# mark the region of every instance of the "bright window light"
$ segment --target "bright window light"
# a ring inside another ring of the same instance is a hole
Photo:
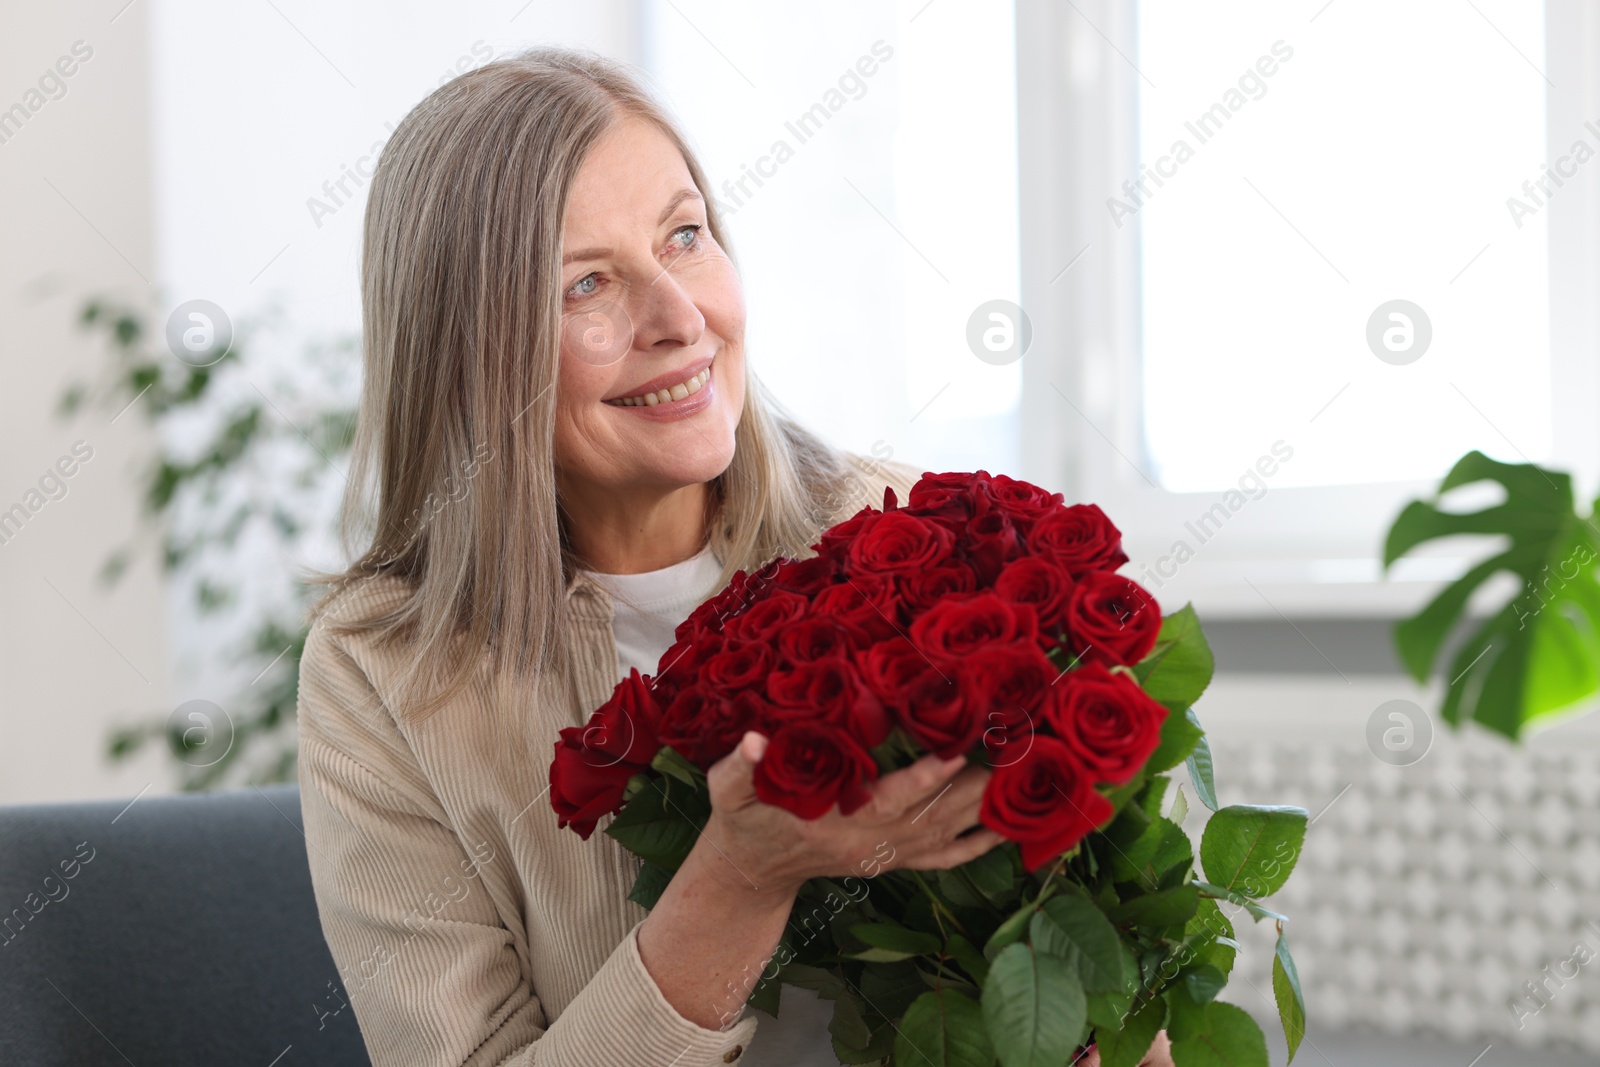
[[[1148,458],[1162,486],[1175,492],[1223,489],[1276,439],[1289,441],[1296,453],[1275,484],[1312,486],[1436,479],[1461,453],[1476,447],[1506,459],[1548,460],[1553,445],[1546,218],[1551,198],[1580,195],[1547,175],[1547,166],[1571,177],[1600,147],[1600,129],[1571,129],[1547,148],[1544,4],[1514,1],[1338,0],[1307,23],[1304,11],[1261,0],[1225,6],[1146,0],[1138,8],[1139,164],[1107,209],[1121,227],[1137,225],[1141,243],[1142,414]]]

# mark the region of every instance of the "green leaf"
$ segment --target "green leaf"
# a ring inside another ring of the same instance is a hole
[[[845,954],[847,958],[876,962],[894,962],[922,955],[938,954],[942,946],[940,939],[935,935],[883,923],[864,923],[850,926],[850,933],[870,946],[867,950]]]
[[[1192,884],[1135,896],[1120,904],[1110,912],[1108,918],[1116,925],[1163,927],[1186,923],[1197,911],[1199,899],[1199,891]]]
[[[927,991],[914,1001],[901,1020],[894,1045],[895,1063],[910,1065],[930,1064],[934,1067],[993,1067],[994,1053],[985,1025],[985,1012],[971,999],[957,992],[947,989]]]
[[[982,994],[982,1015],[1002,1067],[1056,1067],[1071,1060],[1086,1029],[1087,1009],[1083,989],[1073,964],[1020,942],[1006,947],[995,959]]]
[[[647,862],[640,868],[628,898],[648,910],[653,909],[672,878],[673,872],[657,865]]]
[[[937,871],[935,879],[942,894],[954,905],[988,908],[995,905],[1009,904],[1013,898],[1017,879],[1020,869],[1016,861],[1017,851],[1016,847],[996,847],[976,858],[953,869]]]
[[[952,934],[946,943],[945,950],[968,974],[980,987],[985,981],[990,968],[990,961],[968,939],[959,934]]]
[[[859,993],[872,1010],[888,1018],[898,1018],[904,1015],[914,1001],[922,994],[926,987],[916,966],[909,962],[874,964],[863,969],[859,982]]]
[[[1402,662],[1419,682],[1427,682],[1450,635],[1468,629],[1472,595],[1493,576],[1504,571],[1517,580],[1515,596],[1464,637],[1444,675],[1449,681],[1440,716],[1454,725],[1470,719],[1513,739],[1530,723],[1565,709],[1600,692],[1600,586],[1595,577],[1600,558],[1594,521],[1576,514],[1570,475],[1527,464],[1503,464],[1475,451],[1462,456],[1442,482],[1434,501],[1412,501],[1388,530],[1384,556],[1386,568],[1420,544],[1457,535],[1492,535],[1506,538],[1504,547],[1459,577],[1415,615],[1398,624],[1393,638]],[[1504,488],[1504,502],[1472,512],[1446,512],[1436,503],[1455,488],[1488,482]]]
[[[1202,895],[1196,914],[1187,925],[1184,932],[1185,940],[1194,950],[1194,960],[1214,967],[1225,976],[1231,973],[1238,948],[1232,923],[1222,911],[1216,900]]]
[[[697,788],[703,775],[691,762],[669,746],[662,746],[651,761],[650,765],[653,769],[677,779],[692,788]]]
[[[709,800],[670,778],[654,778],[630,798],[605,831],[630,851],[647,861],[675,871],[693,847],[701,825],[709,811]]]
[[[1177,1067],[1269,1067],[1264,1036],[1249,1015],[1234,1005],[1213,1001],[1191,1019],[1181,1038],[1176,1030],[1168,1031],[1172,1038],[1172,1058]]]
[[[848,988],[844,979],[837,973],[829,968],[791,962],[781,966],[780,979],[784,984],[815,991],[825,1000],[835,1000],[847,994]]]
[[[1226,976],[1218,969],[1207,964],[1201,964],[1184,972],[1182,978],[1192,999],[1197,1003],[1203,1004],[1211,1002],[1226,984]]]
[[[1180,783],[1178,787],[1168,816],[1175,825],[1181,826],[1187,817],[1189,806],[1186,796]]]
[[[1285,936],[1280,928],[1275,951],[1272,975],[1275,998],[1286,1039],[1289,1063],[1291,1063],[1304,1035],[1306,1023],[1305,1005],[1297,970],[1288,948]]]
[[[1120,846],[1111,854],[1111,868],[1116,881],[1137,881],[1147,889],[1155,890],[1162,875],[1175,865],[1181,864],[1187,867],[1192,863],[1192,845],[1188,836],[1178,825],[1163,817],[1156,817],[1134,841]]]
[[[774,1017],[778,1015],[781,996],[782,982],[776,979],[759,978],[747,999],[747,1003],[753,1008],[761,1010]]]
[[[1046,902],[1032,920],[1030,932],[1035,947],[1073,963],[1086,992],[1131,992],[1135,984],[1135,961],[1110,921],[1092,902],[1077,896],[1058,896]]]
[[[1243,908],[1251,914],[1254,920],[1271,919],[1278,921],[1287,921],[1288,916],[1264,907],[1251,898],[1240,892],[1200,880],[1196,880],[1191,883],[1204,895],[1201,899],[1213,898],[1226,900]]]
[[[1146,764],[1146,772],[1155,773],[1169,769],[1183,762],[1203,739],[1204,734],[1198,723],[1182,705],[1170,707],[1161,727],[1159,745]]]
[[[1202,731],[1186,762],[1188,772],[1198,797],[1207,808],[1214,812],[1218,810],[1212,755],[1209,746],[1209,742]],[[1191,708],[1185,714],[1198,730],[1200,724]]]
[[[1033,914],[1053,890],[1053,882],[1037,898],[1025,904],[1001,923],[984,947],[984,954],[992,962],[1002,950],[1022,938],[1030,923]]]
[[[1097,1027],[1093,1033],[1101,1058],[1102,1067],[1137,1067],[1142,1063],[1164,1022],[1167,1010],[1165,1002],[1160,997],[1153,997],[1144,1001],[1128,1016],[1123,1020],[1120,1029]]]
[[[1158,640],[1149,655],[1134,667],[1134,673],[1147,693],[1158,702],[1171,708],[1184,708],[1196,702],[1210,683],[1214,672],[1214,659],[1192,605],[1187,605],[1164,618]]]
[[[835,1003],[829,1030],[837,1045],[841,1044],[847,1048],[857,1050],[864,1049],[871,1040],[872,1030],[864,1018],[855,996],[847,995],[839,998]]]
[[[1307,826],[1308,812],[1300,807],[1233,805],[1217,811],[1207,823],[1201,841],[1201,859],[1207,880],[1228,890],[1238,892],[1252,899],[1264,898],[1278,891],[1287,880],[1298,858]]]

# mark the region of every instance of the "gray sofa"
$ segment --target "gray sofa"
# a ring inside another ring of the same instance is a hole
[[[0,808],[0,1064],[21,1067],[227,1063],[268,1067],[370,1065],[351,1009],[321,933],[309,876],[297,786],[278,786],[196,795]]]

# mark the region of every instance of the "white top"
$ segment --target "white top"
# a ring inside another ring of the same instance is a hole
[[[616,640],[620,681],[636,666],[642,674],[654,674],[662,656],[675,642],[675,630],[696,607],[721,590],[716,581],[722,566],[708,547],[689,559],[654,571],[623,575],[584,572],[609,592],[614,600],[613,632]],[[784,985],[777,1018],[753,1008],[760,1020],[752,1046],[739,1060],[746,1067],[838,1067],[828,1028],[832,1018],[832,1003],[821,999],[816,992]]]

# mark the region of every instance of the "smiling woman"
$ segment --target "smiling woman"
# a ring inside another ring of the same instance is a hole
[[[580,723],[632,665],[654,664],[689,611],[743,571],[782,555],[806,556],[822,530],[912,485],[919,469],[835,450],[780,411],[746,363],[744,295],[700,167],[671,120],[620,66],[590,55],[543,48],[484,65],[432,93],[398,125],[373,174],[363,245],[364,387],[345,522],[356,556],[318,605],[299,669],[300,768],[306,842],[322,923],[374,1064],[719,1064],[834,1064],[827,1003],[790,989],[776,1018],[748,1004],[742,976],[767,969],[804,881],[852,873],[892,840],[891,868],[946,869],[991,849],[1000,838],[977,824],[986,769],[929,758],[880,779],[863,808],[806,821],[757,800],[751,779],[766,742],[755,732],[711,771],[712,811],[694,848],[648,914],[629,898],[638,862],[610,836],[561,833],[544,800],[546,771],[560,729]],[[437,888],[472,870],[464,892],[441,897]],[[486,454],[461,493],[459,470]],[[420,526],[410,517],[448,495]]]

